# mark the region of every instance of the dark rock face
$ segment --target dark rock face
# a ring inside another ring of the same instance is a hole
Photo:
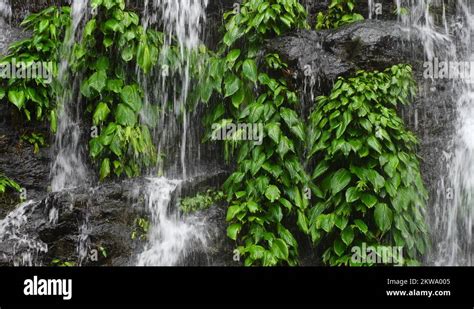
[[[327,93],[332,87],[332,83],[340,76],[350,76],[357,70],[382,70],[392,65],[405,62],[412,63],[415,58],[412,50],[423,50],[421,45],[408,47],[408,34],[403,31],[396,22],[388,22],[372,20],[367,20],[336,29],[318,31],[302,30],[290,35],[281,37],[268,42],[268,49],[281,55],[298,73],[298,77],[303,78],[311,75],[317,79],[319,93]],[[415,66],[420,68],[422,63],[416,62]],[[424,58],[420,57],[420,61]]]
[[[136,219],[150,217],[145,205],[143,190],[148,183],[144,178],[104,184],[95,188],[79,188],[50,194],[39,202],[31,202],[24,206],[20,206],[5,222],[0,221],[0,266],[23,264],[29,257],[33,265],[50,265],[55,258],[63,262],[72,262],[84,266],[121,266],[134,264],[136,255],[147,241],[139,237],[132,239],[132,232],[136,230]],[[217,206],[195,214],[197,220],[205,220],[209,231],[209,247],[203,248],[198,246],[186,251],[179,264],[188,265],[222,265],[232,263],[232,247],[229,240],[225,237],[225,211],[223,207]],[[219,173],[198,177],[183,184],[174,192],[169,212],[177,205],[177,193],[191,195],[222,182],[227,173]],[[21,208],[20,215],[15,215]]]

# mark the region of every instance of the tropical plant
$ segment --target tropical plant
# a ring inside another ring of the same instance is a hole
[[[186,197],[180,201],[180,208],[183,213],[190,213],[207,209],[216,203],[220,201],[224,200],[225,196],[223,192],[211,190],[207,190],[206,192],[198,193],[192,197]]]
[[[44,135],[40,133],[33,133],[29,134],[25,134],[21,136],[21,140],[30,144],[34,146],[34,152],[35,154],[39,153],[39,151],[41,147],[44,147],[48,144],[46,144]]]
[[[8,189],[10,189],[19,192],[21,191],[21,188],[19,184],[13,180],[6,176],[0,173],[0,195],[2,195],[6,193]]]
[[[133,70],[126,70],[135,64],[146,74],[158,60],[159,48],[163,42],[163,34],[150,29],[146,30],[140,25],[139,17],[136,13],[125,10],[125,2],[121,0],[91,1],[91,7],[97,11],[97,15],[86,24],[83,34],[82,42],[76,45],[74,52],[75,59],[73,63],[75,70],[82,72],[85,77],[81,84],[81,92],[87,102],[87,111],[92,114],[92,123],[99,128],[100,135],[91,139],[89,144],[91,157],[100,164],[100,179],[102,180],[110,176],[113,171],[118,176],[125,174],[129,177],[140,175],[142,167],[148,167],[156,162],[156,150],[148,127],[140,123],[139,118],[140,114],[143,110],[143,95],[142,90],[136,81],[136,75]]]
[[[335,28],[358,21],[365,19],[363,16],[359,14],[354,12],[356,4],[356,0],[332,0],[330,4],[327,13],[319,12],[317,16],[317,20],[316,29],[328,29]]]
[[[223,127],[230,123],[263,124],[265,135],[261,144],[251,140],[242,140],[243,132],[239,129],[226,143],[226,157],[236,153],[237,169],[225,182],[224,188],[230,204],[226,218],[229,224],[226,235],[237,242],[240,255],[245,257],[245,265],[261,265],[268,266],[286,263],[292,265],[297,265],[298,245],[288,226],[295,221],[303,231],[308,229],[304,210],[308,202],[302,195],[308,179],[305,173],[299,157],[304,139],[304,126],[296,111],[298,102],[296,93],[292,91],[282,73],[286,66],[276,54],[259,55],[259,51],[265,40],[285,33],[296,28],[307,28],[305,10],[297,0],[250,0],[243,2],[239,9],[224,14],[226,32],[223,38],[220,52],[222,56],[211,59],[208,84],[212,85],[222,96],[222,101],[216,104],[206,119],[207,127],[216,126]]]
[[[334,86],[330,95],[319,97],[314,110],[311,115],[307,134],[308,140],[309,157],[315,164],[312,175],[312,181],[316,184],[311,207],[306,210],[309,221],[309,229],[313,242],[324,248],[323,261],[331,265],[358,265],[351,258],[351,247],[355,246],[383,244],[402,247],[407,255],[406,264],[415,264],[428,247],[427,230],[423,215],[427,196],[420,172],[418,159],[416,154],[417,138],[406,129],[396,110],[397,104],[408,104],[416,89],[412,76],[411,67],[406,65],[396,65],[382,72],[358,72],[355,77],[345,79],[340,77]]]
[[[57,75],[57,70],[61,45],[66,31],[70,24],[70,7],[50,7],[36,14],[32,14],[25,19],[21,25],[24,29],[32,32],[31,37],[17,42],[9,47],[9,55],[0,60],[0,66],[11,71],[6,80],[1,83],[0,90],[0,99],[7,98],[8,102],[16,106],[29,121],[33,118],[39,121],[49,120],[52,132],[56,132],[57,122],[55,95],[51,88],[52,83]],[[27,76],[28,69],[32,72],[31,76]]]

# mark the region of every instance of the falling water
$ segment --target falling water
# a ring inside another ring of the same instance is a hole
[[[28,233],[24,233],[22,227],[26,224],[28,219],[27,212],[38,205],[38,202],[32,201],[28,201],[20,205],[5,218],[0,221],[0,243],[4,246],[12,246],[12,251],[9,255],[12,260],[11,263],[15,266],[42,266],[39,257],[41,253],[46,253],[48,249],[47,245],[41,241],[31,237]]]
[[[148,93],[145,104],[154,104],[153,100],[159,101],[161,113],[158,122],[158,129],[154,134],[157,141],[160,155],[165,156],[169,160],[176,158],[180,166],[171,168],[167,172],[186,179],[188,175],[187,160],[189,156],[186,151],[190,148],[190,122],[191,113],[186,109],[191,89],[191,69],[194,54],[197,50],[201,42],[200,36],[205,18],[205,10],[207,6],[208,0],[146,0],[145,4],[143,21],[145,28],[155,27],[164,33],[164,44],[161,51],[161,62],[166,63],[172,49],[177,45],[178,60],[177,69],[171,68],[167,65],[160,67],[154,78],[146,78],[143,82],[145,90]],[[179,154],[175,155],[171,151],[179,148]],[[180,139],[179,145],[176,138]]]
[[[165,33],[164,44],[160,57],[163,62],[167,58],[171,48],[177,44],[178,58],[178,69],[173,73],[169,67],[162,67],[158,70],[156,78],[142,77],[141,82],[146,94],[145,105],[149,106],[155,103],[153,99],[159,101],[161,113],[157,120],[159,122],[154,134],[157,141],[160,158],[165,154],[165,160],[171,160],[175,157],[180,164],[180,170],[176,163],[166,170],[161,164],[159,173],[171,178],[177,178],[182,180],[172,180],[164,177],[156,178],[149,178],[149,183],[145,191],[147,207],[151,215],[151,227],[148,238],[148,243],[142,253],[137,257],[137,264],[150,266],[165,265],[178,265],[183,257],[195,246],[205,247],[206,237],[202,222],[197,222],[189,217],[184,218],[180,213],[176,204],[171,201],[173,195],[179,196],[179,184],[190,176],[187,170],[187,150],[189,146],[189,120],[190,114],[187,110],[187,106],[191,85],[191,75],[192,55],[199,46],[202,23],[205,19],[205,9],[207,5],[207,0],[155,0],[145,1],[144,18],[144,28],[157,27]],[[179,148],[179,157],[166,151]],[[146,115],[142,115],[145,121],[151,121]],[[181,139],[179,147],[177,138]]]
[[[474,123],[474,89],[472,84],[465,80],[444,81],[440,80],[426,80],[425,84],[436,92],[440,85],[448,88],[451,93],[451,100],[457,101],[456,108],[456,126],[452,144],[446,145],[443,154],[439,156],[439,160],[444,162],[445,167],[438,179],[436,196],[432,199],[434,204],[431,210],[432,241],[433,247],[427,263],[437,265],[473,265],[474,248],[472,243],[474,195]],[[472,44],[473,17],[469,7],[469,1],[461,0],[454,1],[444,0],[425,0],[419,1],[409,0],[405,1],[397,0],[398,12],[402,6],[408,8],[408,14],[399,15],[399,20],[404,26],[415,30],[424,47],[425,61],[432,61],[437,58],[441,61],[474,61],[474,51]],[[458,11],[454,20],[448,20],[446,14],[447,6],[453,7],[455,5]],[[441,98],[424,93],[425,97],[435,99]]]
[[[0,18],[2,18],[6,20],[8,20],[10,19],[12,15],[12,11],[11,6],[9,2],[9,0],[0,0]]]
[[[178,180],[171,180],[164,178],[150,178],[148,186],[147,206],[150,213],[153,224],[148,235],[148,243],[143,251],[138,257],[137,265],[142,266],[170,266],[177,265],[186,254],[188,249],[192,249],[193,244],[198,244],[205,247],[206,243],[205,233],[203,231],[205,226],[204,222],[193,222],[192,217],[182,218],[179,213],[170,207],[173,193],[177,190],[182,181]]]
[[[55,143],[55,152],[56,156],[51,170],[52,188],[53,192],[60,191],[66,188],[71,188],[83,184],[87,181],[88,177],[87,169],[84,163],[83,154],[84,148],[81,144],[81,133],[83,129],[81,127],[82,111],[79,103],[80,97],[79,93],[80,77],[71,75],[70,63],[73,55],[72,48],[78,36],[85,17],[87,12],[88,0],[74,0],[72,3],[72,25],[67,33],[62,53],[62,58],[59,69],[58,86],[59,87],[57,100],[58,108],[58,128]]]
[[[441,187],[443,197],[436,209],[437,227],[435,235],[436,249],[433,261],[435,265],[466,266],[472,266],[474,262],[474,246],[473,241],[474,219],[474,141],[474,85],[472,80],[466,80],[461,85],[461,94],[457,103],[457,117],[455,143],[453,154],[449,163],[449,178],[445,187]],[[461,42],[464,43],[466,52],[462,60],[467,61],[474,61],[474,31],[474,13],[472,4],[459,1],[458,5],[459,11],[458,15],[463,17]]]

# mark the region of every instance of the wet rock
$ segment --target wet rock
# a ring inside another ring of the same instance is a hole
[[[0,266],[29,264],[36,265],[51,265],[53,260],[64,262],[73,262],[77,265],[88,266],[121,266],[134,264],[136,256],[147,242],[139,237],[132,239],[132,232],[136,230],[136,218],[147,218],[149,214],[145,206],[145,189],[147,185],[146,178],[107,183],[95,188],[80,188],[53,193],[38,202],[31,202],[18,208],[20,216],[14,212],[5,220],[0,222],[0,231],[3,238],[0,242]],[[197,247],[187,251],[179,265],[206,265],[224,263],[232,250],[225,236],[225,210],[222,205],[195,214],[197,219],[207,223],[209,231],[209,249]],[[203,191],[217,183],[220,183],[227,173],[220,172],[197,177],[182,184],[175,193],[187,192],[192,195],[199,191]],[[170,205],[170,210],[177,205],[177,196],[174,196]]]

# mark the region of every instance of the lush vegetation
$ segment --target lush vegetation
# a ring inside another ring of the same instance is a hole
[[[180,208],[183,213],[191,213],[207,209],[212,206],[221,201],[226,197],[222,191],[215,191],[210,189],[205,192],[201,192],[192,197],[188,197],[184,198],[180,201]]]
[[[245,139],[245,132],[238,130],[224,142],[226,159],[235,165],[235,169],[223,185],[223,192],[208,191],[183,199],[179,205],[184,213],[205,209],[227,197],[227,236],[236,242],[236,246],[246,265],[299,265],[299,245],[297,239],[309,238],[318,252],[323,252],[322,261],[329,265],[360,265],[351,260],[351,247],[365,244],[403,247],[408,256],[404,264],[416,265],[428,246],[427,235],[423,212],[427,197],[420,174],[416,151],[417,139],[405,127],[396,110],[398,104],[408,104],[414,93],[415,87],[410,66],[398,65],[381,72],[358,72],[354,77],[337,79],[330,94],[317,98],[309,117],[303,116],[297,88],[286,72],[288,66],[278,54],[261,52],[265,41],[297,29],[309,28],[305,8],[296,0],[244,0],[238,8],[224,14],[224,27],[221,41],[216,52],[203,47],[190,53],[190,66],[194,85],[187,107],[191,108],[201,101],[208,112],[204,120],[209,133],[206,140],[211,140],[214,133],[230,124],[262,124],[263,141]],[[66,53],[74,74],[80,77],[80,102],[88,123],[97,128],[98,134],[89,140],[90,156],[98,168],[101,181],[112,176],[138,176],[144,168],[156,166],[158,155],[150,132],[157,124],[142,115],[155,115],[160,112],[155,105],[144,104],[144,92],[139,79],[165,66],[176,73],[180,66],[179,51],[173,46],[166,46],[164,33],[142,27],[138,13],[127,10],[124,0],[90,0],[96,14],[85,25],[80,41],[71,46],[63,45],[63,41],[67,42],[70,8],[51,8],[27,18],[22,25],[33,32],[31,38],[14,44],[4,62],[20,59],[25,62],[48,61],[53,63],[53,76],[57,78],[60,55]],[[39,78],[31,80],[11,78],[1,86],[0,97],[17,107],[27,120],[50,121],[52,130],[56,132],[58,103],[62,91],[58,79],[52,85]],[[327,11],[317,14],[317,29],[334,28],[363,18],[355,12],[355,0],[332,0]],[[145,239],[150,226],[147,218],[136,218],[131,239]],[[35,146],[35,152],[46,143],[43,136],[33,133],[21,139]],[[19,190],[19,186],[7,178],[0,176],[0,194],[8,187]]]
[[[11,190],[15,191],[20,192],[21,188],[19,184],[13,180],[6,176],[0,173],[0,195],[1,195],[7,192],[7,190]]]
[[[328,8],[328,12],[318,12],[317,18],[316,29],[326,29],[335,28],[358,21],[364,19],[363,15],[354,12],[356,5],[356,0],[332,0]]]
[[[351,256],[351,246],[365,243],[369,245],[385,243],[403,247],[408,256],[405,262],[413,265],[419,257],[423,255],[427,246],[427,230],[424,220],[423,212],[427,196],[420,173],[418,160],[415,153],[417,142],[416,137],[404,128],[403,121],[397,115],[396,108],[397,104],[408,104],[408,100],[413,96],[416,88],[412,78],[411,67],[404,65],[391,67],[383,72],[358,72],[354,78],[338,80],[329,96],[319,97],[315,108],[309,119],[309,158],[316,163],[312,175],[312,180],[319,189],[312,202],[314,206],[307,211],[310,222],[310,233],[313,241],[326,249],[322,260],[332,265],[352,265]]]

